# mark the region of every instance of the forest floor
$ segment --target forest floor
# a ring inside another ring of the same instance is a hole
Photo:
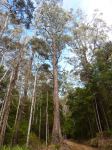
[[[65,143],[69,146],[71,150],[98,150],[96,149],[91,147],[81,144],[76,143],[71,141],[65,140]]]

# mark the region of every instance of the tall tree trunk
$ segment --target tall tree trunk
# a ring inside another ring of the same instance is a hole
[[[48,90],[47,92],[46,105],[46,147],[48,144]]]
[[[36,107],[36,93],[35,91],[35,95],[34,106],[33,112],[32,123],[36,124],[35,123],[35,119]]]
[[[12,145],[16,145],[18,142],[18,132],[21,119],[22,113],[22,98],[20,95],[19,99],[18,108],[17,109],[16,116],[15,120],[13,133],[12,138]]]
[[[57,51],[55,43],[55,41],[53,41],[53,47],[52,45],[53,51],[53,78],[54,86],[53,84],[54,88],[53,94],[54,110],[54,119],[53,124],[52,139],[52,143],[55,144],[60,143],[62,139],[61,131],[60,122],[60,117],[59,106],[59,102],[58,87],[58,75],[57,60]]]
[[[96,111],[96,107],[94,103],[94,108],[95,118],[97,126],[98,132],[100,132],[100,129],[98,121]]]
[[[0,85],[2,81],[3,81],[7,74],[9,70],[7,70],[4,74],[2,78],[0,80]]]
[[[98,107],[96,100],[96,97],[95,100],[95,105],[97,117],[98,121],[99,127],[100,132],[102,132],[102,129],[101,122],[99,114]]]
[[[10,80],[6,96],[4,105],[3,110],[1,113],[0,128],[0,147],[3,143],[5,134],[8,118],[10,109],[11,101],[11,94],[13,89],[15,85],[16,79],[17,81],[18,68],[17,66],[15,73],[13,70],[10,78]]]
[[[39,119],[39,140],[41,137],[41,124],[42,118],[41,120],[42,114],[42,109],[41,111],[42,101],[41,103],[42,99],[42,93],[41,93],[40,106]]]
[[[38,122],[38,114],[36,116],[35,123],[37,126]],[[39,109],[39,106],[37,102],[36,111],[37,113]]]
[[[12,88],[12,83],[14,74],[13,70],[10,77],[9,87],[8,85],[8,87],[7,94],[5,100],[5,102],[1,113],[0,124],[0,146],[3,144],[5,133],[6,128],[7,124],[8,117],[10,109],[10,103],[11,103],[10,99],[9,99],[11,94]]]
[[[19,66],[22,59],[22,52],[23,52],[21,48],[19,52],[19,53],[16,67],[14,69],[11,74],[10,79],[9,85],[8,87],[6,96],[4,102],[5,100],[4,104],[3,109],[1,113],[0,124],[0,146],[2,145],[4,140],[6,128],[9,114],[11,103],[11,94],[13,89],[14,89],[17,78],[18,78]]]
[[[35,75],[35,79],[34,84],[33,93],[31,103],[30,115],[28,129],[27,138],[26,145],[28,148],[29,143],[29,139],[31,127],[32,122],[33,112],[35,100],[36,84],[37,82],[37,72]]]
[[[30,60],[28,64],[28,68],[26,72],[25,73],[25,81],[24,92],[24,96],[19,99],[18,108],[16,115],[15,123],[14,126],[14,130],[12,138],[12,145],[15,144],[19,143],[18,142],[18,135],[20,124],[20,122],[22,118],[22,113],[24,110],[24,102],[27,98],[28,88],[29,79],[31,75],[31,71],[33,59],[34,57],[34,53],[33,53]]]
[[[101,107],[103,112],[106,125],[107,129],[110,130],[108,119],[106,114],[102,101],[101,103]]]
[[[33,51],[30,59],[28,63],[28,65],[25,71],[25,78],[24,91],[24,97],[26,100],[28,91],[29,80],[31,76],[32,66],[33,61],[34,57],[34,53]]]

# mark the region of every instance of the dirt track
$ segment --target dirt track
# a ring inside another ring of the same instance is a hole
[[[75,143],[67,140],[65,140],[65,142],[71,149],[72,150],[97,150],[97,149],[87,146],[80,144]]]

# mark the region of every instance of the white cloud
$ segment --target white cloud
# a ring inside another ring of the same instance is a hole
[[[64,0],[64,8],[68,9],[72,8],[76,10],[76,9],[80,8],[88,14],[86,15],[92,15],[93,11],[96,9],[97,9],[101,12],[103,13],[104,18],[108,24],[112,24],[112,0]]]
[[[89,15],[91,15],[93,13],[94,9],[98,9],[99,11],[103,13],[104,19],[108,22],[106,23],[112,24],[112,0],[79,0],[81,1],[80,5],[83,10]]]

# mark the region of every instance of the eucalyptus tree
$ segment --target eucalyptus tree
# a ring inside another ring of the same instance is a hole
[[[37,91],[35,96],[36,100],[35,104],[34,115],[32,125],[35,128],[32,128],[32,132],[33,131],[37,133],[38,133],[38,137],[41,139],[44,139],[46,142],[46,147],[48,143],[52,134],[53,117],[52,112],[53,114],[53,100],[52,102],[53,94],[53,88],[52,84],[53,80],[51,75],[49,66],[44,64],[45,65],[40,66],[42,67],[40,71],[39,71],[37,76],[38,76],[37,86],[36,91]]]
[[[35,108],[36,102],[35,103],[36,97],[35,99],[36,95],[36,89],[38,77],[40,73],[41,72],[45,70],[45,67],[46,69],[48,65],[46,64],[45,63],[45,62],[47,58],[47,56],[48,46],[47,46],[45,41],[41,39],[33,37],[29,43],[31,50],[32,53],[30,61],[29,60],[30,72],[33,74],[35,74],[35,78],[33,86],[33,90],[31,96],[32,94],[31,103],[30,115],[29,120],[28,130],[27,137],[26,146],[28,147],[29,144],[30,132],[33,120],[33,116],[35,112]],[[41,116],[40,116],[40,118],[41,120]],[[41,124],[41,123],[40,124],[39,126],[42,127],[40,126]],[[41,112],[39,113],[41,114]],[[42,121],[40,120],[40,122]],[[28,83],[28,80],[27,81]]]
[[[62,7],[55,1],[43,1],[43,2],[39,8],[37,9],[35,18],[37,30],[38,36],[45,40],[49,48],[49,57],[52,61],[53,72],[53,76],[54,84],[53,82],[54,90],[53,98],[54,104],[54,121],[52,135],[52,141],[53,143],[57,143],[61,141],[62,137],[60,123],[59,104],[58,85],[58,62],[63,49],[65,48],[66,43],[68,39],[67,34],[67,26],[70,19],[70,17],[69,13],[62,9]]]
[[[0,48],[2,55],[2,61],[4,56],[4,61],[0,62],[6,67],[4,68],[8,68],[10,77],[9,86],[8,84],[6,95],[4,98],[4,102],[2,107],[0,119],[0,147],[3,143],[8,120],[11,104],[11,95],[14,88],[16,84],[18,77],[20,64],[23,58],[24,48],[25,44],[22,44],[20,41],[23,30],[20,29],[21,26],[22,25],[13,23],[11,19],[12,19],[11,14],[12,14],[10,8],[11,10],[10,4],[7,2],[9,1],[1,1],[0,4],[1,5],[0,12],[0,19],[4,21],[2,23],[1,21],[0,30]],[[4,76],[5,78],[5,73]]]
[[[9,115],[11,104],[11,95],[14,88],[16,84],[18,77],[20,66],[21,63],[23,59],[24,53],[24,47],[26,43],[25,42],[23,46],[21,43],[17,45],[16,46],[17,49],[15,50],[18,50],[16,54],[15,53],[15,57],[11,60],[10,65],[10,78],[9,85],[8,85],[6,94],[3,105],[0,118],[0,147],[3,144],[5,133],[7,125]]]
[[[77,11],[73,17],[74,18],[73,25],[72,29],[73,41],[71,45],[72,47],[72,51],[75,55],[74,61],[71,62],[73,62],[76,60],[78,60],[77,67],[77,71],[78,69],[82,72],[79,72],[81,77],[82,77],[82,80],[87,81],[88,81],[91,75],[91,65],[94,63],[95,59],[95,52],[103,45],[105,41],[108,41],[108,36],[109,28],[105,22],[102,18],[102,13],[99,13],[96,9],[95,12],[93,15],[92,19],[91,19],[87,16],[80,10],[77,10]],[[75,65],[74,67],[76,67]]]
[[[72,47],[72,51],[75,55],[75,60],[73,57],[73,61],[74,63],[77,59],[78,61],[77,66],[74,66],[75,71],[79,73],[78,74],[85,85],[90,84],[91,86],[91,92],[94,96],[94,98],[93,102],[96,115],[96,119],[98,126],[98,130],[102,132],[103,129],[102,128],[103,125],[101,123],[101,116],[100,111],[102,111],[103,116],[104,114],[104,112],[99,108],[101,107],[98,101],[97,100],[97,93],[95,88],[93,84],[94,84],[93,78],[94,74],[94,65],[96,61],[96,52],[101,49],[101,48],[105,42],[106,41],[108,41],[108,33],[110,28],[107,25],[102,18],[102,14],[100,12],[100,14],[96,11],[91,20],[86,17],[88,16],[83,15],[81,11],[78,10],[75,16],[74,20],[72,32],[73,38]],[[105,121],[107,122],[106,119]]]

